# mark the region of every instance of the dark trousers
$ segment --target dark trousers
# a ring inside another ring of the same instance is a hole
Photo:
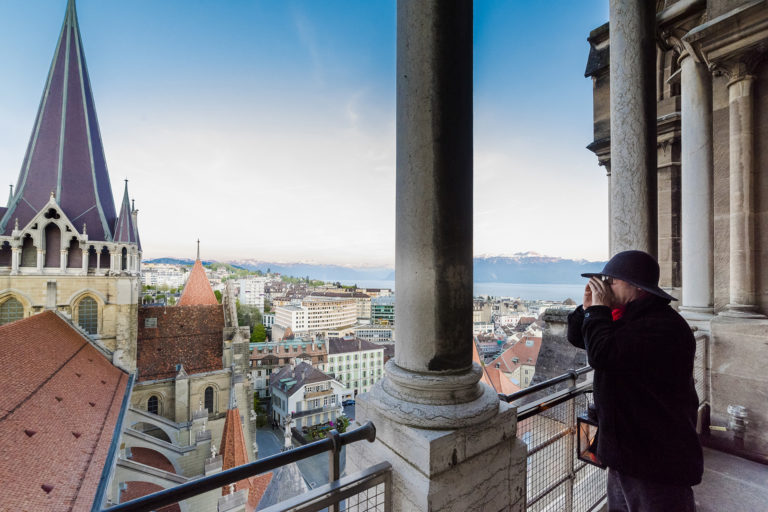
[[[609,512],[695,512],[695,505],[693,492],[691,487],[653,482],[622,474],[615,470],[609,468],[607,479],[607,488],[608,508]]]

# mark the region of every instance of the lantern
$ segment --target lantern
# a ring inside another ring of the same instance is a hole
[[[598,424],[596,418],[591,415],[585,414],[577,417],[577,453],[578,459],[601,468],[607,467],[597,458]]]

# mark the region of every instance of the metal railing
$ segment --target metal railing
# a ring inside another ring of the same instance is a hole
[[[148,512],[211,491],[220,490],[225,486],[325,452],[329,452],[329,483],[301,495],[269,507],[265,511],[274,512],[286,510],[308,512],[326,509],[330,512],[337,512],[346,510],[391,512],[392,494],[391,464],[384,462],[352,475],[340,478],[340,453],[343,446],[362,440],[373,442],[376,436],[375,426],[370,421],[355,430],[342,434],[335,430],[330,431],[327,438],[253,462],[198,479],[108,508],[102,512]]]
[[[579,377],[592,371],[591,367],[583,367],[509,395],[499,395],[500,399],[518,405],[517,437],[528,445],[526,511],[543,511],[588,512],[594,510],[602,504],[606,495],[605,471],[580,461],[576,458],[576,417],[585,413],[591,400],[592,380],[577,383]],[[543,397],[524,404],[525,399],[539,392],[549,392]],[[554,390],[561,385],[564,389]]]

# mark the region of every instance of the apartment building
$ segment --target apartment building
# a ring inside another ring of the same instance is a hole
[[[303,362],[297,365],[289,365],[284,367],[270,377],[270,387],[272,398],[272,419],[280,425],[289,414],[296,429],[330,422],[342,415],[341,394],[343,390],[341,384],[328,375],[307,363]]]
[[[248,277],[237,281],[239,289],[238,299],[242,305],[255,306],[263,313],[264,311],[265,289],[266,277]]]
[[[329,339],[328,352],[328,361],[327,372],[333,375],[344,387],[342,395],[343,400],[353,398],[359,393],[366,393],[384,374],[384,347],[363,339],[351,338]]]

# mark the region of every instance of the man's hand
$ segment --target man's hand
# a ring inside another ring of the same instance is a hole
[[[587,287],[591,290],[591,305],[602,305],[611,307],[614,299],[611,287],[604,282],[598,277],[590,277]],[[586,292],[585,297],[586,299]]]
[[[583,309],[586,309],[592,305],[592,292],[588,283],[585,288],[583,299]]]

